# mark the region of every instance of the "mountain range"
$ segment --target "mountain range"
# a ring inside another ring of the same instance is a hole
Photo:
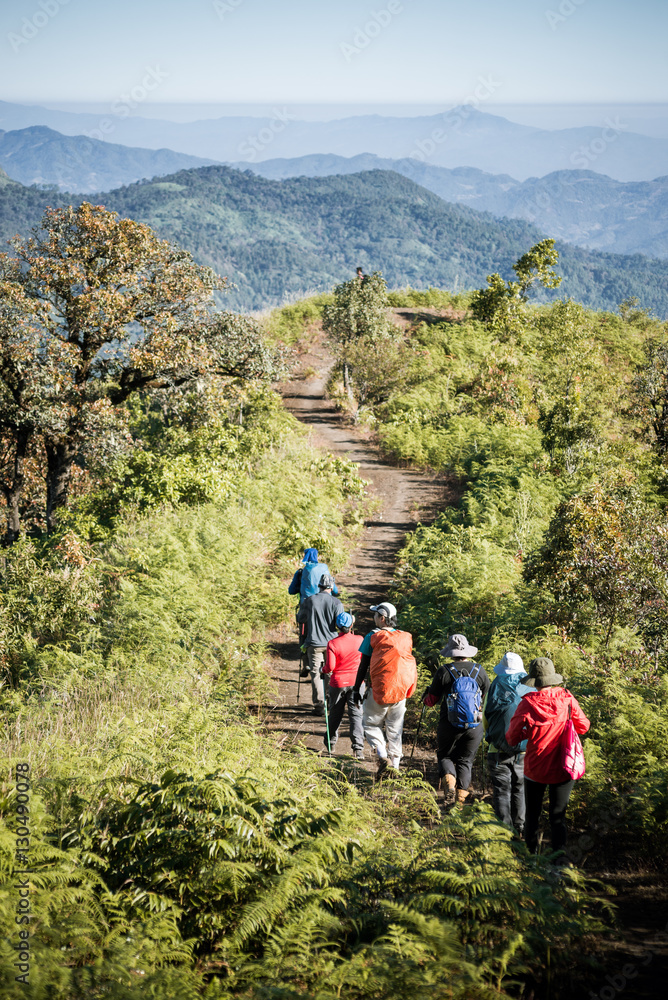
[[[186,170],[147,182],[143,181],[96,196],[96,200],[126,216],[151,225],[160,235],[190,250],[196,259],[228,277],[233,286],[225,298],[228,309],[259,309],[314,291],[326,290],[352,275],[358,265],[366,271],[381,270],[391,287],[431,285],[453,289],[482,287],[487,274],[496,270],[510,277],[512,263],[544,235],[538,228],[522,220],[501,220],[463,205],[451,204],[397,172],[376,170],[362,173],[275,181],[222,165]],[[668,316],[668,262],[589,251],[561,243],[559,271],[565,278],[557,293],[542,293],[544,298],[567,295],[594,308],[615,309],[619,302],[634,295],[661,317]],[[55,192],[45,192],[0,178],[0,236],[9,237],[38,224],[46,205],[76,204],[83,199]]]
[[[556,171],[540,178],[533,177],[521,182],[506,174],[492,174],[470,167],[447,168],[437,167],[411,159],[391,160],[368,154],[347,158],[331,155],[315,154],[307,157],[267,160],[249,167],[255,172],[270,179],[352,173],[377,169],[396,171],[442,197],[446,201],[461,204],[502,217],[526,219],[557,238],[588,248],[626,254],[640,253],[659,258],[668,258],[668,175],[651,181],[621,182],[593,171],[568,170]],[[238,163],[237,168],[245,168],[246,164]]]
[[[329,154],[313,154],[307,157],[270,159],[250,166],[253,171],[270,179],[355,173],[376,169],[396,171],[448,201],[487,211],[498,217],[522,218],[563,240],[581,246],[618,253],[640,253],[659,258],[668,257],[668,176],[649,181],[620,182],[592,171],[561,171],[521,182],[508,175],[487,173],[472,167],[440,168],[409,158],[395,160],[364,154],[350,158]],[[26,185],[54,186],[63,191],[88,194],[118,187],[211,162],[168,150],[153,150],[127,147],[82,136],[65,136],[43,125],[0,134],[0,165],[14,179]],[[240,162],[231,166],[247,170],[249,165]]]
[[[83,136],[67,136],[44,126],[32,126],[26,129],[11,131],[0,131],[0,164],[10,177],[26,185],[56,186],[59,190],[86,193],[105,190],[140,179],[167,174],[180,169],[209,165],[212,161],[164,149],[157,150],[128,147]]]
[[[141,105],[118,100],[103,114],[58,111],[0,101],[0,128],[9,132],[41,124],[66,135],[85,135],[90,138],[147,149],[168,149],[213,161],[258,163],[267,159],[299,157],[316,153],[330,153],[347,158],[368,152],[389,159],[412,158],[431,165],[452,168],[466,166],[523,180],[560,170],[587,169],[621,181],[650,180],[668,174],[668,139],[633,133],[621,116],[610,117],[593,126],[552,130],[517,124],[468,104],[434,115],[410,117],[363,115],[328,121],[304,121],[293,114],[288,106],[277,106],[271,116],[228,116],[185,123],[140,117]]]

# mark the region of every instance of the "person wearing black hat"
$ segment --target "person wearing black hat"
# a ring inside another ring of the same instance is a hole
[[[523,696],[512,718],[506,734],[506,741],[513,746],[526,739],[527,743],[524,770],[525,799],[526,803],[525,838],[529,851],[537,853],[539,822],[545,790],[549,787],[549,816],[552,850],[560,850],[565,846],[567,834],[565,815],[574,781],[565,771],[561,757],[563,732],[570,717],[579,736],[589,731],[590,723],[574,697],[562,687],[564,677],[557,673],[552,660],[546,657],[532,659],[524,684],[536,689]]]
[[[297,615],[297,622],[305,625],[304,644],[306,648],[308,666],[311,679],[313,710],[315,715],[321,716],[325,714],[325,695],[322,671],[328,642],[338,636],[337,616],[344,612],[344,608],[340,600],[333,596],[332,591],[334,580],[330,574],[326,573],[319,578],[319,592],[306,598],[303,602]]]
[[[423,698],[423,703],[429,708],[441,701],[441,707],[437,735],[437,756],[441,790],[445,793],[447,802],[465,803],[470,785],[473,761],[484,734],[482,722],[482,702],[490,687],[490,680],[484,669],[471,659],[478,651],[477,647],[470,645],[463,634],[454,634],[440,652],[443,657],[451,658],[453,662],[439,667]],[[466,687],[466,695],[472,709],[471,713],[457,713],[455,703],[458,698],[461,706],[464,701]]]

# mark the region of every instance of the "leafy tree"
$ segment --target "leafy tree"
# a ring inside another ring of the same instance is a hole
[[[19,503],[25,486],[30,445],[34,433],[54,424],[55,409],[52,386],[57,385],[57,343],[51,344],[44,334],[41,323],[45,316],[44,310],[24,292],[16,280],[20,270],[16,267],[0,282],[0,439],[1,443],[0,466],[0,486],[8,509],[6,539],[10,543],[18,539],[20,524]],[[35,356],[40,360],[33,377],[29,374],[30,364]]]
[[[67,502],[74,463],[118,419],[118,407],[135,392],[185,384],[213,374],[241,378],[273,377],[277,371],[277,355],[263,346],[260,329],[252,320],[214,311],[212,291],[225,285],[211,270],[195,265],[190,254],[160,239],[147,227],[85,202],[77,209],[49,209],[29,240],[14,239],[16,258],[0,255],[0,378],[0,391],[12,404],[1,430],[12,437],[14,475],[2,486],[11,511],[8,541],[18,534],[18,503],[22,487],[21,466],[26,439],[40,431],[46,454],[46,520],[49,531],[55,527],[58,510]],[[12,360],[20,340],[19,368]]]
[[[505,282],[499,273],[495,273],[487,277],[488,288],[478,290],[472,298],[471,307],[473,316],[493,328],[499,335],[507,337],[520,335],[524,322],[524,306],[528,300],[530,288],[537,282],[548,288],[557,288],[563,280],[553,271],[559,256],[554,239],[546,239],[536,244],[512,266],[518,280]]]
[[[550,310],[537,320],[540,337],[541,379],[539,393],[539,423],[542,433],[543,445],[554,461],[561,463],[567,474],[573,475],[582,463],[582,459],[600,440],[595,420],[601,399],[601,355],[595,340],[591,318],[581,305],[568,300],[555,303]]]
[[[633,391],[636,411],[643,423],[643,434],[652,444],[658,454],[663,459],[668,451],[668,341],[652,338],[645,342],[644,351],[645,356],[642,364],[638,366],[633,382]]]
[[[351,381],[352,360],[349,356],[355,343],[362,339],[372,344],[389,336],[387,287],[381,272],[375,272],[370,275],[366,275],[361,279],[356,277],[335,287],[334,292],[334,301],[323,308],[323,329],[339,346],[341,351],[344,385],[352,404],[354,396]]]
[[[549,525],[542,548],[529,559],[524,570],[525,579],[543,584],[554,601],[551,617],[577,627],[592,618],[591,604],[594,608],[594,624],[604,625],[606,645],[615,624],[639,627],[656,638],[662,634],[664,639],[668,628],[668,523],[642,500],[637,485],[628,473],[606,483],[596,482],[584,492],[560,503]]]

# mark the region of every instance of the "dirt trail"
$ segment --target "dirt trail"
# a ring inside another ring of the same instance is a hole
[[[352,608],[357,618],[356,631],[364,635],[373,622],[367,607],[384,597],[394,573],[397,552],[407,535],[420,521],[428,522],[445,506],[458,500],[456,485],[443,476],[425,475],[411,469],[398,468],[382,459],[363,431],[350,426],[324,396],[324,387],[331,360],[320,346],[301,359],[302,371],[315,371],[319,374],[290,382],[282,388],[286,407],[312,430],[313,443],[334,455],[358,462],[362,476],[371,481],[373,493],[383,505],[373,521],[369,522],[345,572],[336,578],[352,598]],[[665,995],[665,983],[668,972],[668,944],[658,931],[668,930],[666,908],[666,876],[628,875],[595,869],[587,873],[618,889],[619,922],[621,933],[602,945],[598,956],[604,970],[573,991],[572,998],[626,996],[644,1000]],[[325,720],[312,715],[310,683],[302,680],[299,705],[297,701],[297,669],[299,650],[295,629],[287,626],[271,635],[273,647],[272,676],[277,684],[278,698],[265,720],[268,729],[282,745],[298,743],[324,753]],[[435,785],[437,774],[433,751],[416,748],[413,764]],[[344,718],[336,755],[348,754],[351,750]],[[415,730],[404,728],[405,765]],[[365,771],[376,771],[367,745]],[[489,798],[479,786],[476,797]],[[474,784],[480,785],[480,772],[474,775]]]
[[[318,372],[312,377],[292,381],[283,387],[285,406],[312,430],[312,442],[327,452],[359,463],[361,475],[372,483],[371,490],[383,505],[372,521],[367,522],[363,535],[345,572],[337,575],[337,582],[346,592],[346,611],[351,607],[356,617],[355,631],[363,635],[372,625],[372,615],[367,608],[385,596],[394,572],[397,551],[403,543],[406,533],[414,529],[419,521],[428,521],[454,497],[453,488],[448,479],[394,466],[383,460],[361,430],[351,426],[324,396],[324,388],[331,360],[320,346],[301,359],[302,370]],[[299,650],[295,630],[287,627],[273,635],[272,675],[278,686],[278,702],[267,716],[266,723],[270,731],[284,734],[281,743],[297,741],[316,750],[323,749],[325,730],[324,720],[313,715],[309,680],[302,681],[299,705],[297,701],[297,669]],[[426,772],[436,768],[431,755],[415,749],[415,762]],[[337,746],[337,754],[349,754],[350,748],[345,717]],[[413,733],[405,731],[405,747],[412,742]],[[367,746],[367,768],[372,768],[370,751]]]

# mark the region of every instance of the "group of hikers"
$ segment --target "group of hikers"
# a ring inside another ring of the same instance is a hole
[[[440,788],[448,804],[464,804],[469,794],[474,760],[484,736],[487,742],[487,759],[492,788],[492,804],[497,817],[525,840],[530,851],[538,850],[540,816],[546,789],[552,849],[559,852],[566,845],[566,810],[574,782],[585,772],[580,738],[591,725],[548,657],[533,658],[526,671],[521,656],[509,650],[496,665],[492,682],[483,667],[473,660],[478,651],[462,634],[453,634],[439,654],[439,665],[422,698],[424,711],[441,703],[436,745]],[[310,677],[314,714],[326,717],[325,748],[334,753],[346,706],[353,757],[363,761],[365,738],[377,758],[377,773],[380,778],[390,769],[398,771],[402,755],[402,732],[407,699],[415,693],[418,677],[410,633],[397,629],[397,610],[388,600],[371,606],[375,626],[362,639],[353,633],[354,619],[338,598],[335,581],[326,564],[319,562],[317,549],[311,548],[304,553],[303,565],[294,575],[288,593],[301,595],[296,617],[301,629],[301,648],[308,660],[302,675]]]

